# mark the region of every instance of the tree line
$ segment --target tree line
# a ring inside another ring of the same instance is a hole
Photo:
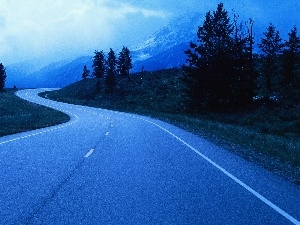
[[[297,30],[296,25],[288,35],[288,40],[283,41],[280,36],[274,25],[270,23],[258,46],[261,50],[261,54],[253,54],[254,37],[253,32],[254,21],[251,19],[243,23],[239,23],[238,16],[234,15],[233,21],[228,15],[228,12],[224,9],[224,5],[221,3],[217,5],[217,10],[206,14],[203,25],[198,27],[196,43],[191,42],[189,48],[184,52],[187,56],[187,65],[183,66],[184,76],[184,80],[187,86],[187,92],[192,109],[201,109],[220,110],[235,109],[252,104],[256,96],[261,100],[267,103],[283,100],[299,104],[299,73],[300,39],[297,35]]]
[[[94,52],[92,69],[93,68],[92,74],[90,76],[90,72],[85,65],[83,69],[82,78],[85,79],[89,77],[97,78],[96,86],[99,91],[104,90],[105,93],[113,93],[116,83],[117,76],[124,77],[130,81],[130,70],[132,67],[132,61],[129,49],[123,46],[122,50],[119,53],[117,57],[114,51],[110,47],[110,50],[106,56],[103,50]]]

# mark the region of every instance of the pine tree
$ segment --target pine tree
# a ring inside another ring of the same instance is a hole
[[[300,83],[296,81],[300,81],[300,38],[297,34],[297,29],[295,25],[289,34],[288,32],[289,39],[284,42],[283,59],[283,73],[282,92],[282,96],[284,100],[284,104],[290,105],[294,105],[299,103],[300,93]]]
[[[266,96],[264,97],[270,98],[272,92],[277,92],[278,90],[279,81],[278,75],[279,77],[279,54],[281,53],[282,47],[282,42],[281,44],[282,39],[280,37],[279,32],[278,30],[277,32],[275,27],[271,22],[268,27],[266,32],[263,33],[264,37],[261,39],[261,43],[258,45],[262,51],[263,53],[262,57],[263,61],[263,68],[265,80]]]
[[[105,72],[105,55],[103,51],[97,51],[97,50],[94,52],[95,54],[93,58],[93,63],[92,68],[93,66],[93,71],[92,75],[96,78],[102,78],[104,76]]]
[[[106,88],[107,93],[112,93],[116,84],[115,76],[116,74],[116,68],[117,60],[115,54],[115,53],[111,48],[110,51],[109,51],[106,63],[106,73],[105,78]]]
[[[206,81],[209,74],[209,65],[205,62],[209,61],[211,46],[212,45],[210,41],[211,40],[213,27],[212,26],[212,16],[210,10],[206,15],[204,23],[202,27],[199,27],[197,34],[198,40],[197,39],[198,44],[191,42],[190,44],[190,48],[184,52],[188,56],[187,60],[188,66],[184,66],[184,80],[187,85],[187,93],[189,97],[189,103],[191,107],[196,109],[202,105],[206,105],[205,97],[207,92]],[[207,50],[209,51],[204,50],[204,45]]]
[[[123,46],[122,51],[119,53],[117,63],[117,70],[120,75],[128,78],[129,81],[130,79],[130,69],[132,69],[132,61],[129,49],[128,48]]]
[[[99,91],[101,87],[101,79],[104,77],[105,73],[105,55],[103,51],[97,51],[97,50],[94,52],[95,54],[93,58],[93,66],[92,64],[93,71],[92,75],[96,78],[97,78],[97,81],[96,86]]]
[[[196,43],[190,43],[190,49],[184,52],[188,57],[187,61],[188,65],[184,67],[184,71],[185,75],[184,80],[186,81],[192,107],[204,107],[216,110],[227,108],[237,107],[241,104],[245,104],[251,101],[253,96],[249,90],[246,98],[242,88],[248,85],[250,81],[247,77],[250,72],[244,68],[245,64],[249,62],[249,54],[247,46],[248,37],[243,37],[236,24],[236,17],[234,23],[232,23],[226,10],[225,11],[221,2],[214,13],[207,12],[203,26],[199,27],[197,34],[198,39]]]
[[[232,90],[233,98],[233,102],[239,106],[248,105],[253,102],[254,92],[254,74],[253,51],[253,45],[254,41],[253,34],[253,27],[254,21],[251,19],[249,19],[249,23],[246,22],[244,27],[242,23],[238,26],[238,16],[234,15],[234,30],[233,47],[231,53],[231,57],[233,61],[233,78],[231,86]],[[244,31],[245,26],[247,31]]]
[[[6,72],[4,67],[2,63],[0,63],[0,91],[1,91],[3,90],[5,86],[6,79],[7,75],[6,77]]]
[[[284,43],[284,64],[284,86],[287,88],[292,88],[295,84],[296,75],[296,71],[295,71],[300,62],[300,56],[299,58],[300,52],[300,37],[297,36],[297,29],[295,25],[294,27],[288,35],[289,36],[289,40]]]
[[[89,75],[90,74],[90,70],[88,70],[86,64],[83,69],[82,78],[82,79],[86,79]]]
[[[247,28],[247,35],[248,35],[246,47],[247,54],[246,63],[246,74],[248,81],[246,85],[245,86],[246,89],[245,92],[249,101],[249,103],[253,103],[253,99],[255,95],[254,91],[255,87],[256,71],[255,72],[254,60],[253,47],[255,42],[254,41],[253,26],[254,28],[254,20],[250,18],[249,21],[249,25],[248,27],[247,21],[245,24]]]

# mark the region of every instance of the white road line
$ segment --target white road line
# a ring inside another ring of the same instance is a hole
[[[84,158],[88,158],[94,151],[94,149],[92,149],[88,152],[87,152],[85,156],[84,157]]]
[[[232,174],[206,156],[183,140],[168,130],[157,124],[148,120],[138,117],[137,118],[144,121],[145,121],[158,127],[172,136],[186,146],[192,150],[205,160],[211,164],[219,170],[238,184],[254,195],[256,197],[283,216],[291,222],[296,225],[300,225],[300,221],[293,217],[283,210],[270,201],[260,194],[247,185]]]
[[[232,174],[206,156],[183,140],[168,130],[157,124],[148,120],[139,117],[128,115],[130,116],[144,121],[154,125],[158,127],[172,136],[186,146],[192,150],[201,157],[219,170],[238,184],[244,188],[270,207],[276,211],[291,222],[296,225],[300,225],[300,222],[296,219],[270,201],[260,194],[247,185]],[[5,143],[14,141],[29,137],[29,135],[22,137],[3,142],[0,143],[0,145]],[[93,153],[94,149],[92,149],[83,157],[87,158]],[[72,124],[76,122],[77,122],[79,118],[74,114],[71,114],[77,117],[77,121],[73,122]],[[36,135],[40,133],[35,133],[37,134],[30,134],[32,135]],[[70,124],[65,125],[67,126],[72,125]],[[108,135],[109,131],[105,134]],[[58,127],[61,128],[66,126],[61,126],[63,127]],[[125,114],[123,113],[118,113],[121,114]],[[25,94],[28,95],[28,93]],[[43,131],[46,132],[48,131]]]
[[[55,109],[59,111],[64,112],[70,115],[73,115],[76,119],[74,122],[65,124],[66,125],[60,126],[56,126],[52,128],[48,129],[44,131],[31,134],[17,138],[1,142],[0,141],[0,145],[11,142],[37,135],[63,128],[70,126],[78,122],[79,120],[78,116],[66,110],[65,110],[55,107]],[[99,115],[107,119],[107,120],[111,120],[112,119],[108,117],[98,113],[94,112],[93,111],[84,109],[85,112],[91,113],[95,115]],[[35,98],[29,95],[28,91],[24,94],[29,98],[36,100],[35,103],[40,104],[38,100],[40,99],[35,99]],[[68,108],[73,108],[71,105],[63,104]],[[21,98],[22,98],[22,94],[21,96],[17,91],[16,95]],[[53,105],[55,104],[52,100],[51,103]],[[110,133],[108,132],[104,135],[108,135]],[[48,106],[48,107],[53,108],[53,107]],[[83,109],[78,109],[81,110]],[[45,102],[44,100],[43,102]],[[45,106],[47,106],[46,104]],[[111,126],[113,126],[112,124]]]
[[[35,133],[23,136],[9,140],[1,142],[0,141],[0,145],[6,144],[7,143],[12,142],[23,139],[27,138],[41,134],[56,130],[64,128],[72,125],[78,122],[79,121],[79,117],[78,119],[77,115],[73,114],[72,115],[76,117],[76,120],[74,122],[66,124],[67,125],[61,126],[60,126],[49,129]],[[42,127],[41,129],[43,129]],[[28,132],[30,132],[29,130]]]
[[[79,121],[79,117],[76,115],[68,111],[56,108],[60,111],[74,116],[76,119],[76,120],[70,123],[71,122],[68,122],[64,125],[63,126],[59,125],[56,126],[43,131],[35,132],[37,133],[30,134],[16,138],[1,142],[0,141],[0,145],[1,145],[12,142],[27,138],[37,135],[52,131],[59,129],[61,129],[72,125],[78,122]],[[27,91],[25,95],[29,96]],[[17,96],[21,98],[18,93],[17,92]],[[43,129],[42,127],[41,129]],[[29,130],[28,132],[30,132]]]

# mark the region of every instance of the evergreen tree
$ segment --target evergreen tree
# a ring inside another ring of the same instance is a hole
[[[226,108],[238,107],[251,101],[253,96],[250,90],[246,92],[242,90],[249,84],[250,80],[246,76],[250,76],[249,70],[245,66],[250,59],[248,43],[249,38],[242,35],[241,30],[237,27],[236,22],[232,23],[226,10],[225,11],[221,2],[214,13],[207,12],[203,26],[199,27],[197,34],[198,39],[196,43],[190,43],[190,49],[184,52],[189,56],[187,60],[188,66],[184,67],[185,76],[184,78],[188,87],[188,93],[190,97],[190,102],[193,107],[206,107],[216,110]]]
[[[90,74],[90,70],[88,70],[86,64],[83,69],[82,78],[82,79],[86,79],[89,75]]]
[[[251,104],[253,102],[254,92],[254,74],[253,51],[253,46],[254,42],[253,33],[253,29],[254,21],[250,18],[248,24],[246,21],[245,25],[247,29],[244,31],[244,27],[242,24],[238,25],[238,16],[234,15],[234,33],[233,46],[231,54],[233,70],[233,79],[231,85],[231,90],[233,97],[232,101],[238,106],[247,105]]]
[[[115,76],[116,74],[116,68],[117,60],[115,54],[115,53],[111,48],[110,51],[109,51],[106,63],[106,74],[105,78],[106,88],[107,93],[109,93],[113,92],[114,88],[114,87],[116,84]]]
[[[279,32],[278,30],[277,32],[275,27],[271,22],[268,27],[266,32],[263,33],[264,35],[259,46],[263,53],[262,57],[263,61],[263,68],[265,80],[266,95],[268,95],[264,97],[270,97],[272,93],[278,91],[279,87],[277,86],[280,84],[279,79],[279,54],[281,53],[282,47],[282,42],[281,44],[282,39],[280,37]]]
[[[132,61],[129,49],[128,48],[123,46],[122,51],[119,53],[117,63],[117,70],[120,75],[128,78],[129,81],[130,79],[130,69],[132,69]]]
[[[2,63],[0,63],[0,91],[1,91],[3,90],[5,86],[6,79],[7,75],[6,77],[6,72],[4,67]]]
[[[95,54],[93,58],[93,66],[92,64],[93,71],[92,75],[96,78],[97,78],[97,82],[96,86],[99,91],[101,87],[101,79],[104,77],[105,73],[105,55],[103,51],[97,51],[97,50],[94,52]]]
[[[300,37],[297,36],[297,30],[296,26],[295,26],[288,35],[289,36],[289,40],[284,42],[284,52],[283,56],[284,61],[283,65],[284,69],[284,87],[287,88],[293,88],[295,84],[296,76],[296,70],[298,65],[299,67],[300,59]]]
[[[103,51],[98,52],[97,50],[94,52],[95,54],[93,58],[93,66],[92,64],[93,71],[92,75],[96,78],[102,78],[104,76],[105,72],[105,55]]]

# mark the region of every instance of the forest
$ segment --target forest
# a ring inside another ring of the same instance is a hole
[[[195,33],[198,41],[190,43],[190,47],[182,53],[187,56],[186,64],[182,66],[182,79],[186,87],[182,90],[186,96],[184,103],[189,105],[183,108],[188,112],[210,111],[215,112],[227,112],[264,106],[272,108],[276,106],[294,108],[299,106],[300,92],[300,39],[295,25],[291,30],[286,41],[282,39],[274,24],[270,22],[260,41],[257,45],[259,50],[254,50],[255,43],[253,29],[256,23],[251,19],[245,22],[239,20],[239,16],[235,13],[231,19],[221,2],[215,11],[207,13],[203,23]],[[96,51],[93,60],[93,71],[91,75],[85,66],[82,76],[84,79],[90,76],[97,78],[97,89],[109,94],[119,90],[117,86],[119,77],[127,77],[129,82],[131,77],[129,72],[132,66],[130,51],[124,46],[117,59],[115,53],[111,48],[106,58],[104,51]]]
[[[229,110],[233,110],[256,103],[263,104],[267,106],[277,104],[288,107],[295,107],[299,104],[300,76],[299,58],[300,50],[300,39],[297,35],[297,27],[293,27],[291,31],[288,35],[288,40],[283,41],[280,36],[274,25],[270,23],[261,40],[258,44],[261,54],[253,53],[254,42],[253,31],[254,21],[251,19],[245,23],[239,23],[237,14],[231,20],[222,3],[220,3],[216,11],[207,13],[203,25],[199,27],[197,34],[198,39],[196,43],[190,42],[190,48],[184,52],[188,57],[186,66],[184,66],[184,79],[188,87],[189,100],[191,105],[194,109],[202,109],[204,108],[216,111]]]

